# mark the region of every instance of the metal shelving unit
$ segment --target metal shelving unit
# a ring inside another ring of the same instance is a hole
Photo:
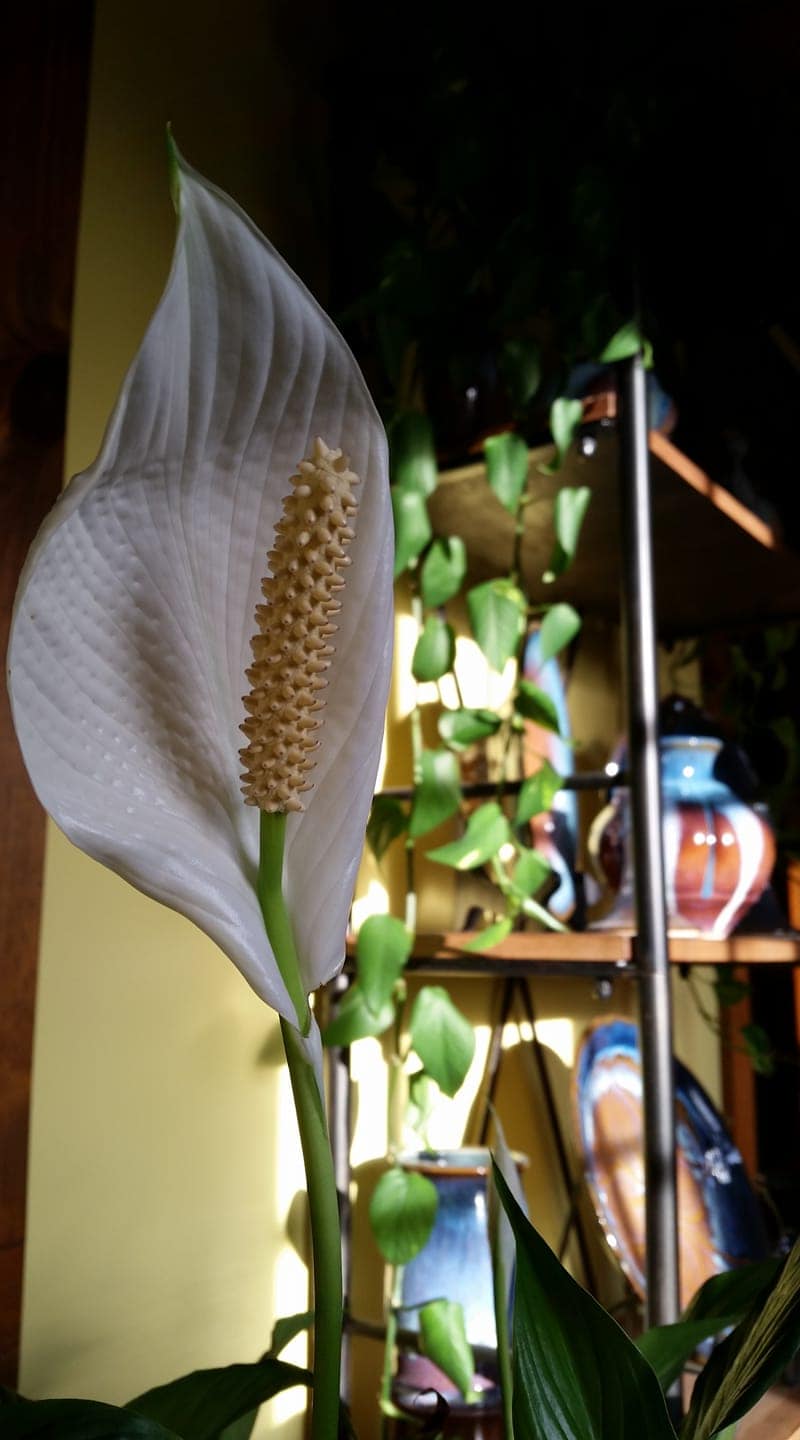
[[[800,940],[792,936],[737,936],[720,941],[668,935],[663,873],[656,638],[692,634],[744,621],[757,624],[800,615],[800,564],[765,523],[718,486],[663,436],[648,432],[644,369],[638,356],[618,367],[619,416],[615,433],[599,433],[591,455],[573,454],[556,477],[540,472],[527,519],[521,562],[532,603],[567,599],[583,612],[622,621],[626,660],[629,774],[636,883],[636,926],[631,932],[514,933],[485,956],[463,951],[467,937],[458,933],[418,938],[410,969],[440,974],[509,977],[551,974],[632,975],[638,981],[644,1102],[648,1323],[670,1323],[679,1314],[670,964],[800,963]],[[428,503],[434,530],[449,533],[454,506],[469,558],[472,582],[500,572],[510,546],[512,519],[495,506],[487,517],[485,471],[478,463],[447,473]],[[593,492],[576,560],[563,580],[536,588],[550,557],[552,503],[563,484],[589,484]],[[342,1055],[332,1063],[332,1133],[347,1235],[348,1179],[348,1075]],[[548,452],[531,452],[531,465],[538,467]]]

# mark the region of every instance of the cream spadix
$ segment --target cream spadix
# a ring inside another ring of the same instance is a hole
[[[359,479],[357,511],[343,515],[348,566],[334,565],[334,580],[347,576],[319,631],[310,692],[324,691],[324,724],[313,703],[305,710],[307,746],[296,747],[301,787],[292,792],[305,807],[287,819],[284,888],[307,992],[334,975],[343,961],[346,923],[380,751],[390,666],[392,535],[384,432],[357,365],[337,330],[259,231],[234,203],[181,161],[176,163],[181,217],[169,282],[117,401],[96,463],[70,483],[34,542],[19,585],[9,650],[9,685],[15,724],[27,767],[40,800],[70,840],[145,892],[188,916],[216,941],[265,1000],[294,1022],[295,1013],[268,942],[257,896],[258,810],[243,801],[239,776],[239,725],[258,720],[260,745],[286,746],[286,710],[260,712],[258,679],[245,717],[246,670],[258,671],[271,646],[269,622],[251,657],[253,623],[270,552],[281,551],[281,515],[301,460],[339,472],[341,450]],[[314,549],[311,534],[291,560],[302,572]],[[257,765],[247,797],[257,802],[266,771]],[[313,787],[305,792],[305,760],[313,757]]]

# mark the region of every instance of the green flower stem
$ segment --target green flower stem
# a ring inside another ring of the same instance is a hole
[[[313,1063],[302,1037],[310,1032],[311,1014],[304,989],[290,920],[282,890],[282,878],[286,815],[262,813],[258,893],[268,938],[298,1017],[297,1027],[281,1016],[281,1030],[291,1082],[305,1166],[313,1249],[314,1329],[314,1365],[311,1440],[334,1440],[338,1432],[343,1300],[340,1223],[337,1192],[324,1103]]]
[[[296,1029],[281,1016],[281,1029],[291,1081],[305,1164],[313,1251],[314,1297],[314,1350],[311,1440],[334,1440],[338,1433],[343,1303],[340,1218],[333,1165],[324,1107],[315,1072]]]
[[[266,930],[280,973],[295,1008],[298,1028],[305,1037],[309,1034],[311,1015],[301,975],[290,917],[286,908],[282,885],[283,860],[287,815],[283,813],[262,812],[260,816],[260,852],[257,891]]]

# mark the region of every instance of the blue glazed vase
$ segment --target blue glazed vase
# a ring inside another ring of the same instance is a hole
[[[491,1165],[489,1149],[481,1147],[403,1154],[398,1157],[399,1165],[426,1176],[436,1187],[438,1204],[434,1226],[427,1244],[399,1273],[398,1327],[408,1336],[412,1348],[401,1351],[394,1397],[402,1403],[403,1389],[418,1391],[432,1385],[452,1405],[464,1404],[452,1382],[419,1353],[415,1342],[420,1330],[419,1308],[433,1299],[445,1299],[462,1304],[467,1338],[473,1348],[477,1370],[473,1384],[479,1395],[478,1403],[463,1407],[470,1411],[492,1411],[499,1403],[496,1356],[496,1336],[491,1255],[488,1227],[488,1178]],[[517,1155],[518,1166],[525,1162]]]
[[[660,742],[663,806],[664,855],[668,911],[675,922],[681,922],[714,938],[725,938],[763,893],[769,881],[775,858],[775,840],[766,819],[713,774],[722,743],[714,737],[664,736]]]
[[[668,922],[673,931],[682,929],[720,939],[727,937],[767,888],[775,859],[775,843],[772,829],[763,814],[740,798],[714,771],[723,744],[716,736],[665,734],[660,741],[665,882]],[[611,912],[599,923],[602,928],[624,927],[633,923],[634,907],[632,848],[627,790],[621,790],[593,828],[590,845],[610,879],[613,869],[622,870],[617,900]]]

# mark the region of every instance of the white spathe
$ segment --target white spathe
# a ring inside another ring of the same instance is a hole
[[[97,461],[69,484],[32,545],[19,585],[9,648],[9,687],[15,725],[29,774],[42,804],[72,842],[143,891],[189,917],[222,948],[261,997],[290,1020],[296,1017],[265,934],[256,893],[259,812],[242,801],[238,752],[255,605],[290,477],[318,437],[345,452],[360,479],[359,498],[318,755],[305,813],[288,817],[284,886],[307,992],[325,982],[342,966],[348,915],[380,753],[391,662],[393,542],[385,433],[353,356],[328,317],[244,213],[224,194],[179,160],[180,222],[168,285],[121,389]]]

